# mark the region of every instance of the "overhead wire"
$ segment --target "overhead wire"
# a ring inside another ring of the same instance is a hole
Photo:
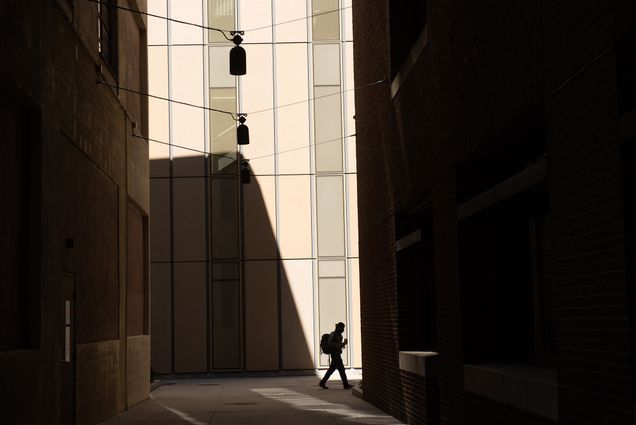
[[[220,32],[228,41],[233,41],[226,34],[238,31],[212,27],[155,14],[121,6],[108,4],[100,0],[86,0],[90,2],[126,11],[181,24],[208,30]],[[242,114],[194,104],[147,93],[98,80],[97,83],[111,88],[186,106],[230,115],[234,120],[238,120],[237,116]],[[336,92],[274,107],[255,111],[249,114],[260,113],[307,102],[318,99],[336,95],[355,90],[374,86],[387,81],[383,79],[375,82]],[[344,7],[317,13],[303,17],[279,22],[269,25],[242,30],[246,32],[251,32],[309,19],[328,14],[342,11],[354,7],[350,5]],[[246,159],[251,160],[260,159],[294,151],[300,150],[356,136],[356,133],[299,147],[274,153]],[[207,155],[225,158],[228,155],[221,155],[154,139],[138,135],[133,133],[133,137],[156,143]],[[266,42],[242,43],[245,44],[308,44],[312,42]],[[186,44],[199,46],[205,44]]]
[[[169,102],[214,112],[223,113],[232,116],[233,120],[238,120],[237,115],[241,114],[245,115],[256,114],[276,110],[287,107],[312,101],[345,93],[375,86],[386,82],[388,80],[382,79],[371,83],[365,84],[328,94],[314,97],[276,106],[271,108],[267,108],[249,112],[241,113],[234,113],[230,111],[207,107],[156,95],[132,89],[118,85],[111,84],[102,80],[98,80],[97,83],[106,86],[116,89]]]
[[[166,20],[177,23],[196,27],[207,30],[211,30],[219,32],[229,41],[233,40],[231,38],[227,37],[226,32],[230,33],[235,30],[227,30],[211,27],[210,27],[195,23],[167,17],[146,12],[138,10],[117,5],[108,4],[100,0],[86,0],[86,1],[126,11],[156,18]]]
[[[247,161],[265,158],[291,152],[309,148],[320,145],[348,138],[355,137],[356,133],[353,134],[309,144],[305,146],[290,149],[256,157],[249,158],[245,158]],[[188,147],[147,137],[138,135],[133,132],[133,137],[145,140],[151,142],[181,149],[207,155],[223,158],[227,158],[227,155],[216,154],[202,150]],[[233,151],[228,153],[239,152],[237,151]]]
[[[121,6],[108,4],[101,0],[86,0],[86,1],[126,11],[169,21],[185,25],[193,26],[201,29],[221,32],[228,41],[232,41],[232,39],[226,36],[226,33],[238,32],[238,30],[221,29],[183,20],[168,17]],[[333,9],[294,19],[279,22],[269,25],[242,30],[244,32],[251,32],[274,27],[286,24],[309,19],[328,14],[342,11],[348,9],[353,8],[353,5],[349,5],[341,8]]]
[[[151,94],[128,88],[117,85],[111,84],[102,80],[97,81],[98,84],[113,88],[119,90],[128,92],[173,103],[174,103],[191,107],[225,114],[229,115],[236,121],[238,121],[237,114],[232,112],[214,108],[207,107],[173,99]]]

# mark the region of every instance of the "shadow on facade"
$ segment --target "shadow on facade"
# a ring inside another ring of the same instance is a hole
[[[306,371],[315,369],[314,343],[310,340],[314,327],[312,263],[310,259],[282,261],[277,242],[274,176],[250,176],[250,183],[241,183],[238,167],[242,158],[192,156],[151,161],[151,209],[150,228],[152,347],[152,367],[157,374],[191,374],[225,372],[255,372]],[[303,274],[295,265],[307,266],[308,273]]]

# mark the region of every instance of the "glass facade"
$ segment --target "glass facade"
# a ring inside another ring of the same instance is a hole
[[[326,368],[329,357],[320,354],[318,343],[321,333],[332,332],[335,322],[345,322],[350,344],[343,357],[348,367],[361,367],[360,351],[355,146],[354,130],[353,55],[350,0],[162,0],[148,3],[150,13],[226,30],[245,30],[243,46],[247,54],[247,74],[238,78],[229,74],[229,51],[234,45],[218,32],[149,17],[150,93],[205,107],[199,108],[157,100],[150,100],[150,138],[168,143],[151,145],[151,185],[152,213],[150,217],[153,369],[160,373],[183,373],[231,370],[262,371]],[[235,113],[246,113],[251,144],[237,146]],[[239,175],[242,162],[249,162],[251,184],[241,184]]]

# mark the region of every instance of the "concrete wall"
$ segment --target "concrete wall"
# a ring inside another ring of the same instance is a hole
[[[3,64],[0,68],[2,102],[13,110],[27,110],[26,123],[34,134],[22,140],[33,147],[29,162],[30,176],[36,183],[27,207],[10,203],[3,206],[31,218],[29,231],[37,234],[33,248],[28,245],[29,269],[38,271],[37,279],[28,280],[38,295],[28,298],[24,332],[35,340],[0,352],[0,396],[4,421],[14,424],[71,423],[73,415],[79,425],[96,423],[147,397],[149,386],[149,357],[147,291],[148,268],[146,218],[149,213],[147,143],[133,135],[143,135],[147,127],[147,99],[98,84],[98,80],[139,90],[146,90],[145,20],[137,14],[118,12],[119,66],[116,75],[104,63],[97,49],[97,5],[91,2],[61,0],[42,2],[5,1],[0,8]],[[65,362],[65,317],[68,318],[70,362]],[[145,1],[119,1],[120,6],[136,9],[145,6]],[[135,304],[136,310],[129,324],[127,317],[128,301]],[[127,220],[132,205],[136,213],[135,220]],[[3,280],[2,288],[12,284]]]

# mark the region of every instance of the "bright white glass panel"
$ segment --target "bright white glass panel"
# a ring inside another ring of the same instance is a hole
[[[276,67],[277,73],[276,77],[277,87],[276,95],[278,104],[281,108],[280,113],[284,114],[286,110],[283,105],[291,103],[306,101],[308,96],[308,70],[307,45],[276,45]]]
[[[280,174],[305,174],[310,172],[309,124],[308,79],[307,46],[303,45],[281,45],[276,47],[277,51],[276,59],[277,69],[277,102],[279,106],[278,113],[278,168]]]
[[[249,162],[252,173],[257,175],[274,174],[275,169],[274,142],[274,115],[273,111],[265,111],[261,113],[248,115],[246,124],[249,128],[250,141],[250,145],[243,145],[242,149],[243,157],[250,160]]]
[[[211,231],[212,257],[215,259],[223,259],[238,258],[238,188],[237,179],[233,178],[214,178],[211,180],[210,195],[211,223]],[[227,268],[231,268],[231,265],[218,265],[216,263],[213,267],[213,272],[218,279],[218,273],[225,272]],[[239,276],[234,276],[230,278],[236,279]]]
[[[349,251],[348,255],[354,257],[359,257],[358,234],[358,206],[357,199],[358,201],[357,188],[357,175],[347,175],[348,193],[348,221],[349,226],[348,230],[349,244]]]
[[[148,16],[147,19],[147,38],[148,45],[159,44],[167,44],[167,21],[164,19]],[[149,14],[165,17],[167,16],[167,1],[155,1],[147,2],[147,10]]]
[[[317,217],[318,249],[318,256],[345,256],[345,244],[343,192],[343,185],[342,176],[316,176]]]
[[[314,44],[313,48],[314,52],[314,85],[340,85],[340,48],[339,44]]]
[[[313,20],[313,40],[336,40],[340,38],[340,21],[339,0],[312,0]]]
[[[306,258],[311,257],[311,205],[310,178],[307,174],[306,176],[279,176],[279,248],[281,258]]]
[[[332,332],[335,327],[335,323],[342,322],[348,325],[347,314],[347,297],[346,282],[344,278],[325,278],[319,280],[318,288],[319,302],[319,335]],[[328,366],[328,355],[321,355],[320,362],[321,366]],[[341,354],[346,365],[348,356],[346,347]],[[348,335],[349,330],[347,328],[343,337]]]
[[[243,185],[244,197],[244,221],[245,255],[246,259],[273,259],[277,257],[277,246],[275,238],[276,232],[276,223],[275,218],[276,210],[274,176],[252,176],[251,183]]]
[[[352,9],[352,0],[342,0],[342,8],[343,8],[342,12],[344,15],[344,29],[343,40],[349,41],[353,40]]]
[[[271,45],[246,45],[245,48],[248,61],[248,71],[246,75],[241,78],[241,112],[249,113],[265,109],[271,109],[273,105],[273,58]],[[249,114],[248,116],[248,126],[249,124]]]
[[[177,166],[174,171],[177,175],[190,176],[198,176],[203,175],[203,165],[202,154],[195,152],[205,150],[204,125],[206,114],[202,109],[176,103],[172,103],[172,130],[173,158]],[[172,98],[179,101],[190,103],[194,105],[203,105],[204,88],[203,83],[203,52],[199,47],[172,47]],[[176,161],[177,158],[199,158],[193,161],[188,160]]]
[[[246,367],[247,371],[266,370],[278,370],[278,313],[276,261],[245,261],[245,306],[246,358]]]
[[[176,47],[171,47],[172,63],[172,95],[173,99],[198,105],[203,105],[204,86],[203,73],[203,52],[201,48],[196,46],[180,46]]]
[[[210,134],[212,174],[222,173],[235,174],[237,169],[236,164],[236,120],[226,113],[210,111],[209,115],[210,119]],[[210,106],[221,111],[236,111],[236,92],[234,88],[214,88],[210,90]]]
[[[195,23],[199,25],[203,25],[203,5],[201,0],[178,0],[176,1],[170,1],[170,18],[186,22]],[[203,43],[203,39],[204,29],[190,25],[182,24],[173,21],[170,23],[172,38],[172,44]]]
[[[168,47],[162,46],[156,46],[154,47],[148,47],[148,78],[149,90],[151,94],[162,97],[168,97]]]
[[[354,118],[355,112],[355,90],[354,71],[353,48],[353,44],[350,43],[345,45],[345,67],[346,87],[347,91],[345,97],[347,104],[347,115],[346,120],[349,134],[355,133],[355,122]],[[369,90],[375,89],[373,87],[368,89]]]
[[[361,332],[360,293],[359,268],[359,259],[348,259],[350,274],[350,280],[352,298],[350,303],[352,316],[352,322],[350,325],[350,335],[352,335],[352,341],[354,350],[352,362],[353,362],[353,367],[362,367],[361,342]]]
[[[227,30],[226,34],[229,38],[229,31],[234,30],[235,28],[235,0],[208,0],[208,26],[223,30]],[[219,31],[210,30],[208,34],[209,40],[211,42],[220,42],[229,43],[223,35]]]
[[[304,1],[292,0],[274,0],[275,10],[275,14],[274,18],[276,25],[274,29],[277,41],[307,41],[307,26],[311,24],[311,19],[302,19],[307,17],[307,6]]]
[[[314,316],[313,293],[312,260],[283,260],[281,264],[281,300],[283,364],[283,369],[314,369],[313,355],[314,351]]]
[[[342,131],[341,121],[342,119],[340,90],[340,86],[317,86],[314,91],[315,95],[314,105],[315,129],[315,166],[317,172],[341,172],[343,168]]]
[[[149,137],[158,141],[168,143],[169,139],[169,114],[168,103],[164,101],[150,98],[148,103],[149,113]],[[167,160],[169,157],[169,147],[163,144],[149,141],[149,158],[151,161],[156,160]],[[155,170],[151,164],[151,177],[167,176],[168,169],[164,167]],[[168,165],[166,161],[164,165]]]
[[[174,332],[175,372],[179,373],[194,372],[205,372],[207,369],[206,306],[205,277],[205,263],[182,263],[174,264]]]
[[[357,156],[356,147],[356,136],[351,136],[346,139],[347,147],[347,172],[353,172],[353,173],[357,172],[357,161],[356,154]]]
[[[235,83],[236,77],[229,73],[229,53],[232,46],[213,46],[209,48],[209,68],[210,72],[209,81],[210,87],[235,87]]]
[[[345,265],[345,260],[320,260],[318,263],[318,275],[320,278],[335,277],[340,277],[344,278],[346,276]]]
[[[164,97],[168,96],[168,47],[148,47],[149,74],[148,77],[149,88],[149,92],[158,96]],[[148,98],[149,118],[149,138],[164,142],[169,142],[169,104],[167,101],[154,98]],[[169,146],[158,143],[149,141],[149,145],[150,173],[151,177],[165,177],[169,175]]]
[[[205,218],[205,182],[203,178],[179,178],[173,180],[173,245],[175,261],[205,261],[206,257],[205,244],[206,227]]]
[[[204,176],[204,154],[201,152],[205,149],[204,126],[204,120],[205,116],[204,111],[183,105],[173,104],[172,111],[173,137],[172,141],[173,171],[174,175],[181,176]]]
[[[271,0],[241,0],[239,3],[239,30],[245,30],[244,42],[248,43],[263,42],[272,42],[272,7]],[[248,74],[250,69],[250,57],[248,53]]]
[[[312,148],[309,142],[309,130],[308,109],[307,104],[300,104],[284,108],[284,114],[281,115],[278,124],[278,153],[277,157],[279,174],[306,174],[310,173],[310,152]]]
[[[249,62],[253,68],[242,78],[240,111],[248,114],[246,123],[250,131],[250,145],[243,146],[243,153],[246,159],[250,159],[250,166],[255,174],[274,174],[274,132],[273,103],[273,58],[271,45],[251,45],[245,47]],[[251,158],[265,157],[258,159]]]

